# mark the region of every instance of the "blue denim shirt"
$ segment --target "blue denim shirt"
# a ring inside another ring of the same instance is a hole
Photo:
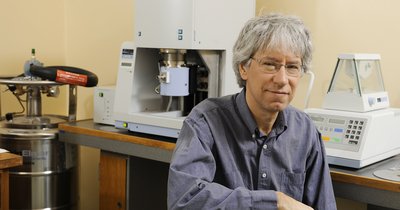
[[[245,98],[245,90],[237,94],[216,98],[207,99],[194,108],[184,122],[174,153],[169,172],[168,185],[168,209],[277,209],[277,202],[276,191],[280,191],[318,210],[335,210],[336,206],[329,169],[325,156],[325,151],[319,133],[308,116],[304,113],[290,106],[280,113],[271,131],[267,136],[260,134],[258,127],[248,108]]]

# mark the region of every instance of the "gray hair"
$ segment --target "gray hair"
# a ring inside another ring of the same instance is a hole
[[[307,72],[310,68],[312,57],[312,45],[309,31],[305,26],[302,20],[295,16],[288,16],[280,14],[269,14],[271,15],[266,15],[255,17],[249,20],[242,29],[233,48],[233,58],[232,62],[234,71],[236,76],[239,87],[244,87],[247,83],[240,77],[239,66],[241,64],[248,64],[251,56],[253,56],[257,51],[272,50],[280,50],[283,52],[291,52],[301,57],[304,72]]]

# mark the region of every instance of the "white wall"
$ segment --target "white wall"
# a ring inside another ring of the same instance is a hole
[[[99,85],[110,85],[115,84],[119,59],[119,51],[121,43],[124,41],[133,39],[133,0],[119,0],[115,1],[95,0],[76,1],[72,0],[65,0],[65,15],[66,57],[66,64],[81,67],[93,72],[99,77]],[[99,199],[98,167],[99,159],[99,150],[87,147],[81,147],[80,170],[80,193],[81,197],[80,201],[81,209],[98,209]],[[77,115],[78,119],[90,119],[93,115],[93,88],[88,88],[78,87],[78,104]]]

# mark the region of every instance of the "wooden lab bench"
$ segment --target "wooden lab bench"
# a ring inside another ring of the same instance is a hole
[[[97,148],[101,149],[100,166],[100,209],[114,209],[116,206],[121,209],[166,209],[167,183],[168,169],[176,139],[151,135],[140,134],[116,129],[112,126],[96,124],[91,119],[60,125],[59,139],[64,142]],[[330,167],[336,197],[358,201],[368,204],[368,209],[400,209],[400,182],[387,181],[373,176],[374,170],[389,168],[400,163],[400,155],[395,157],[382,161],[358,170],[334,166]]]

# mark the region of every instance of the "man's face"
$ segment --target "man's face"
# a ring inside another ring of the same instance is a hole
[[[284,53],[276,51],[267,51],[263,52],[257,52],[252,58],[248,66],[240,65],[240,71],[242,79],[246,80],[246,99],[249,106],[253,113],[267,113],[265,112],[274,113],[284,110],[293,99],[298,82],[301,76],[288,75],[287,71],[287,67],[297,67],[301,66],[301,58],[295,54],[286,52]],[[273,73],[266,71],[267,66],[273,66],[275,64],[277,71]],[[281,66],[286,64],[286,67]]]

